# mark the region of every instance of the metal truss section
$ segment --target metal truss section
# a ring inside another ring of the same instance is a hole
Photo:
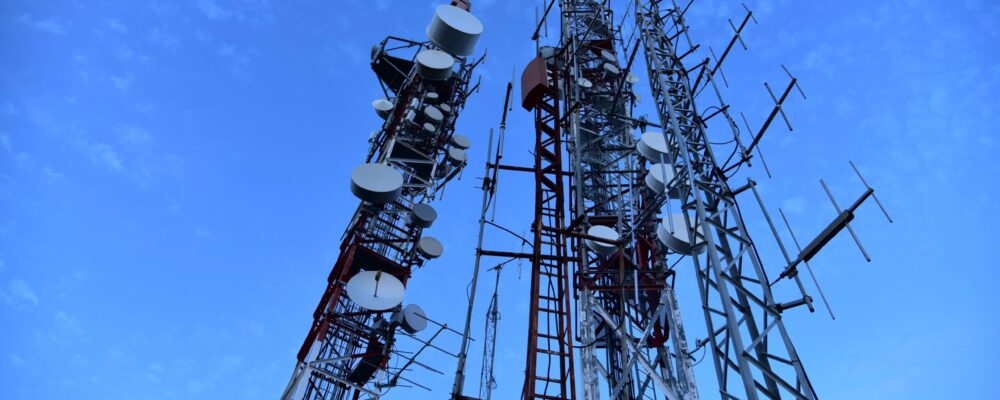
[[[667,10],[660,11],[659,1],[639,2],[637,19],[645,54],[652,93],[669,150],[668,161],[679,167],[683,183],[677,187],[682,193],[678,212],[682,215],[689,236],[701,252],[692,256],[709,336],[708,341],[722,398],[749,399],[790,397],[801,399],[815,399],[816,395],[782,320],[781,311],[811,301],[807,296],[787,303],[779,303],[773,296],[769,279],[753,241],[748,234],[735,195],[746,188],[731,189],[708,139],[706,122],[699,114],[695,104],[696,93],[682,59],[693,51],[682,9],[675,4]],[[714,86],[713,70],[705,62],[692,70],[700,70],[697,81]],[[726,114],[727,121],[733,126],[732,119]]]
[[[430,203],[440,195],[445,184],[459,175],[466,163],[464,148],[469,145],[454,138],[455,122],[469,96],[476,88],[470,88],[474,68],[483,60],[453,54],[455,65],[447,78],[435,79],[421,75],[417,57],[418,52],[442,50],[435,43],[388,37],[372,50],[371,66],[378,78],[391,108],[385,111],[385,123],[369,139],[370,145],[365,162],[390,166],[403,177],[403,183],[398,197],[384,204],[361,201],[342,239],[339,256],[330,273],[327,286],[313,315],[313,322],[297,357],[298,362],[282,399],[336,400],[366,398],[376,399],[402,381],[412,386],[424,386],[401,375],[412,365],[424,365],[414,360],[425,348],[437,348],[429,343],[439,334],[451,330],[442,324],[428,340],[396,328],[400,325],[392,317],[401,311],[401,305],[385,311],[368,310],[353,302],[345,293],[346,281],[362,270],[375,270],[394,276],[406,286],[413,272],[435,256],[421,251],[418,245],[425,228],[412,221],[414,206]],[[405,342],[418,348],[407,351],[397,349]],[[440,111],[440,118],[425,111],[431,107]]]

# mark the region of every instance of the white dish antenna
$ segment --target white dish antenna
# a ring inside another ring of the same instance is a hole
[[[642,135],[636,146],[639,153],[652,162],[659,162],[661,155],[666,156],[669,150],[663,134],[658,131],[648,131]]]
[[[418,53],[416,57],[417,65],[416,70],[423,78],[431,80],[446,80],[451,76],[455,61],[453,57],[445,52],[437,50],[423,50]]]
[[[436,219],[437,217],[437,212],[431,205],[424,203],[418,203],[413,206],[408,219],[409,223],[423,228],[429,228]]]
[[[393,201],[400,195],[403,184],[403,176],[393,168],[385,164],[367,163],[357,167],[352,171],[350,191],[361,200],[377,204],[385,204]]]
[[[392,320],[395,323],[408,333],[413,334],[423,330],[427,327],[428,321],[426,314],[422,309],[422,308],[415,304],[411,304],[406,306],[400,311],[393,315]]]
[[[452,54],[465,56],[472,53],[479,38],[483,31],[483,25],[475,16],[460,8],[449,5],[441,5],[436,8],[434,17],[426,30],[427,37],[437,46]]]
[[[657,231],[657,237],[662,243],[672,250],[680,254],[687,255],[699,254],[705,250],[703,245],[705,241],[699,240],[693,244],[683,215],[679,214],[673,214],[670,219],[673,221],[672,228],[666,217],[659,225]]]
[[[610,227],[602,225],[594,225],[588,229],[587,234],[593,236],[612,241],[618,241],[620,236],[616,230]],[[618,248],[616,244],[601,242],[586,238],[585,243],[587,247],[596,252],[603,255],[608,255],[614,253]]]
[[[464,150],[471,147],[471,140],[467,136],[459,134],[453,134],[451,140],[451,144],[456,147]]]
[[[672,181],[675,177],[675,167],[668,163],[656,163],[651,165],[647,174],[644,180],[647,187],[656,193],[663,193],[666,187],[666,184]],[[672,198],[678,198],[680,193],[679,189],[676,187],[672,187],[668,194]]]
[[[392,102],[385,98],[381,98],[372,102],[372,106],[378,116],[384,119],[388,118],[394,106]]]
[[[443,253],[443,246],[440,241],[433,237],[429,236],[425,236],[420,239],[417,244],[416,249],[419,254],[425,258],[431,259],[440,257]]]
[[[380,271],[361,271],[349,280],[345,286],[349,298],[360,306],[369,310],[378,311],[388,310],[400,305],[406,290],[400,280],[390,274]]]

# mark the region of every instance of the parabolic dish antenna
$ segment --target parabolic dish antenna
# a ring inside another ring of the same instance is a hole
[[[386,119],[390,114],[394,106],[392,102],[385,98],[381,98],[372,102],[372,106],[379,117]]]
[[[436,8],[431,24],[426,29],[427,37],[435,44],[450,53],[463,56],[471,54],[483,30],[483,26],[479,19],[463,9],[449,5],[441,5]]]
[[[417,252],[422,256],[429,259],[438,258],[443,254],[443,246],[440,241],[433,237],[429,236],[424,236],[418,242],[416,248]]]
[[[650,166],[649,171],[644,180],[647,187],[657,193],[662,193],[665,189],[666,184],[671,182],[675,176],[675,167],[668,163],[656,163]],[[680,190],[676,187],[672,187],[669,193],[671,198],[678,198]],[[665,172],[666,177],[663,176]]]
[[[619,233],[614,229],[610,227],[601,225],[594,225],[588,229],[587,234],[593,236],[613,241],[619,240]],[[596,240],[586,239],[585,242],[588,248],[602,255],[606,255],[614,253],[617,249],[617,245],[609,243],[594,241]]]
[[[657,231],[657,236],[662,243],[672,250],[680,254],[687,255],[699,254],[704,251],[704,241],[700,239],[693,244],[683,215],[679,214],[674,214],[670,216],[673,223],[672,229],[666,217],[659,225]]]
[[[453,67],[455,62],[453,57],[445,52],[437,50],[423,50],[418,53],[416,57],[417,65],[416,70],[423,78],[431,80],[443,80],[447,79],[451,76]]]
[[[639,153],[652,162],[659,162],[661,155],[668,155],[668,149],[663,133],[658,131],[648,131],[642,135],[636,146]]]
[[[437,218],[437,212],[431,205],[424,203],[417,203],[412,208],[409,217],[409,221],[410,223],[423,228],[429,228]]]
[[[363,308],[375,311],[385,311],[401,304],[405,291],[403,284],[396,277],[381,271],[361,271],[347,282],[345,289],[349,298]]]
[[[367,163],[357,167],[352,171],[350,188],[352,193],[362,200],[377,204],[385,204],[393,201],[400,195],[403,183],[403,176],[393,168],[385,164]]]
[[[471,145],[471,140],[467,136],[459,134],[454,134],[451,139],[451,144],[463,150],[468,149]]]
[[[393,315],[392,321],[396,323],[408,333],[413,334],[425,329],[428,323],[426,315],[422,308],[415,304],[411,304],[406,306],[400,311]]]

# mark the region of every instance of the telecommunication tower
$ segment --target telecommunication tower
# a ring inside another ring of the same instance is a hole
[[[438,215],[431,205],[447,183],[460,174],[466,164],[470,138],[454,132],[455,122],[476,86],[470,87],[474,69],[484,58],[470,58],[483,28],[479,20],[471,14],[468,0],[456,0],[438,7],[426,32],[429,40],[419,41],[390,36],[371,49],[371,64],[385,95],[371,104],[384,123],[371,135],[365,162],[351,172],[350,191],[361,200],[342,239],[339,256],[330,273],[327,286],[313,316],[313,322],[297,357],[296,368],[281,399],[337,400],[366,398],[375,399],[402,382],[414,386],[423,386],[403,375],[414,366],[425,366],[415,359],[426,350],[441,350],[431,342],[441,334],[458,333],[428,317],[417,304],[402,305],[403,295],[413,273],[444,252],[442,243],[426,233]],[[427,339],[417,336],[429,323],[437,327]],[[399,348],[413,345],[407,352]]]
[[[774,105],[759,129],[752,129],[741,113],[742,129],[722,95],[722,65],[737,45],[743,45],[742,33],[755,19],[748,7],[719,56],[704,57],[684,17],[694,1],[629,0],[618,16],[609,0],[545,0],[532,36],[536,54],[521,73],[519,103],[534,117],[532,165],[516,166],[503,161],[506,130],[515,84],[509,82],[498,131],[489,133],[478,238],[463,332],[454,331],[428,317],[418,305],[401,305],[411,274],[443,251],[441,243],[424,233],[437,216],[429,204],[465,166],[470,139],[454,133],[454,123],[471,92],[472,71],[483,59],[468,59],[483,28],[464,0],[438,7],[423,42],[390,37],[372,50],[372,66],[387,96],[372,105],[386,121],[373,135],[366,162],[352,172],[351,191],[362,200],[351,222],[283,399],[377,399],[400,382],[424,387],[402,375],[413,365],[432,369],[415,359],[427,349],[452,354],[431,343],[441,334],[461,334],[451,400],[492,399],[497,383],[494,374],[502,267],[516,259],[530,263],[529,316],[521,399],[546,400],[652,399],[693,400],[708,396],[695,377],[693,355],[702,350],[711,358],[718,395],[724,399],[818,399],[782,315],[797,308],[816,309],[802,271],[806,271],[832,318],[833,314],[808,262],[845,227],[867,260],[871,260],[850,224],[860,206],[871,198],[893,222],[856,166],[850,163],[865,189],[850,206],[842,209],[822,179],[837,216],[810,241],[801,243],[779,210],[795,248],[786,245],[753,180],[736,178],[741,169],[759,161],[770,176],[760,148],[761,139],[778,116],[792,129],[782,106],[795,90],[805,98],[796,78],[785,68],[789,81],[777,94],[765,83]],[[502,173],[527,173],[533,178],[534,202],[529,235],[522,235],[493,221]],[[493,291],[487,309],[477,398],[465,394],[478,280],[487,259],[497,259]],[[691,341],[683,328],[694,316],[682,318],[675,288],[692,283],[697,286],[706,337]],[[765,241],[751,239],[745,205],[754,201],[781,257],[775,260],[758,247]],[[520,238],[521,251],[490,248],[487,229]],[[641,81],[647,80],[653,117],[637,114]],[[549,22],[558,24],[558,41],[542,44]],[[438,328],[426,340],[416,335],[430,323]],[[402,341],[417,346],[415,351],[399,351]]]
[[[870,197],[890,217],[854,164],[850,163],[866,189],[847,209],[841,209],[821,179],[838,216],[803,248],[788,225],[796,250],[787,248],[752,179],[735,184],[737,172],[752,161],[764,164],[758,143],[779,114],[791,128],[782,106],[795,88],[805,97],[793,75],[778,97],[765,85],[775,103],[760,130],[751,130],[745,118],[743,132],[722,96],[720,86],[721,66],[750,22],[756,22],[749,8],[720,56],[694,59],[700,46],[692,41],[685,16],[692,4],[650,0],[631,0],[625,7],[633,16],[631,27],[613,13],[610,1],[570,0],[548,1],[532,36],[537,54],[521,75],[521,105],[534,114],[534,165],[516,166],[502,163],[507,104],[494,151],[492,134],[483,186],[484,198],[472,285],[474,291],[483,258],[501,258],[496,271],[511,259],[529,260],[531,293],[522,399],[699,399],[692,354],[705,347],[712,358],[719,395],[725,399],[818,399],[781,315],[800,306],[815,310],[800,270],[811,272],[808,261],[845,227],[854,238],[866,259],[870,259],[850,224],[857,209]],[[495,200],[501,170],[533,174],[535,197],[531,236],[521,238],[531,251],[515,252],[483,248],[483,227],[490,226],[515,234],[485,218]],[[675,293],[679,274],[697,285],[708,337],[689,343]],[[741,203],[756,201],[783,259],[766,263],[748,231]],[[492,398],[498,290],[494,289],[487,316],[479,399]],[[634,117],[641,74],[648,82],[655,118]],[[469,329],[467,323],[452,398],[463,399]],[[540,43],[542,29],[550,19],[558,22],[559,40],[549,45]],[[777,296],[773,288],[788,281],[795,285],[795,294],[788,298]],[[645,74],[632,70],[641,48]],[[723,128],[712,131],[726,140],[710,140],[709,125]]]

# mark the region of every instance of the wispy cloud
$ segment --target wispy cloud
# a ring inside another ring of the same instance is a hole
[[[134,148],[142,148],[148,146],[152,140],[151,134],[146,130],[133,125],[126,125],[119,127],[118,132],[120,141],[127,146]]]
[[[11,117],[9,116],[16,116],[20,114],[20,110],[11,103],[9,102],[5,102],[2,104],[0,104],[0,115]]]
[[[120,34],[126,34],[130,31],[125,25],[118,20],[114,18],[108,18],[105,22],[109,29]]]
[[[222,20],[230,18],[232,16],[232,12],[222,7],[214,0],[198,0],[198,6],[205,17],[211,20]]]
[[[13,279],[8,281],[5,288],[0,288],[0,299],[11,305],[18,306],[37,306],[40,302],[39,298],[28,284],[24,281],[20,279]]]
[[[114,147],[106,143],[100,142],[87,142],[84,146],[88,156],[93,164],[104,167],[113,172],[120,173],[127,173],[121,157]]]
[[[161,46],[170,50],[175,50],[179,45],[179,41],[177,37],[169,32],[169,31],[164,25],[159,27],[152,27],[147,35],[147,40],[152,43]]]
[[[128,93],[135,80],[134,76],[130,74],[125,76],[109,76],[108,78],[116,88],[120,91],[124,93]]]
[[[12,153],[13,151],[10,139],[10,137],[5,131],[4,133],[0,133],[0,148],[1,148],[8,153]]]
[[[28,14],[22,14],[18,19],[19,21],[36,30],[57,35],[62,35],[68,32],[70,25],[69,21],[58,21],[54,19],[35,19]]]
[[[247,68],[250,63],[250,58],[246,53],[237,49],[234,45],[228,44],[223,44],[220,48],[217,53],[219,57],[226,61],[229,71],[238,77],[244,79],[249,79],[250,77]]]

